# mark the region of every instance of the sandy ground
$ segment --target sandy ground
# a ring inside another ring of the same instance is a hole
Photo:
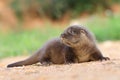
[[[99,62],[101,61],[93,62],[89,62],[76,64],[60,65],[41,66],[32,65],[28,66],[19,67],[11,68],[6,68],[6,65],[9,63],[16,61],[21,60],[27,57],[20,57],[8,58],[0,60],[0,80],[120,80],[120,41],[113,42],[109,41],[102,43],[99,44],[99,47],[102,52],[104,56],[107,56],[111,58],[111,60],[109,61],[105,61]]]

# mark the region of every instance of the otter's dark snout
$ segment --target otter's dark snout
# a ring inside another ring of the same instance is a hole
[[[70,39],[72,38],[72,36],[68,34],[63,33],[62,35],[61,33],[61,38]]]
[[[66,37],[66,34],[61,34],[61,37],[64,38]]]

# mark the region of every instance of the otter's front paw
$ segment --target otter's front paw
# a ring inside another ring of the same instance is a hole
[[[108,57],[103,57],[99,60],[101,61],[106,60],[104,61],[109,60],[111,59]]]

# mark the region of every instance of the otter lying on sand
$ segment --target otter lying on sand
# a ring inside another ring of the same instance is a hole
[[[52,63],[53,64],[59,64],[74,63],[78,63],[92,61],[105,60],[109,60],[109,58],[107,57],[103,57],[103,56],[100,51],[97,47],[95,41],[95,39],[89,30],[88,30],[84,27],[80,25],[73,25],[71,26],[64,30],[64,31],[59,38],[56,38],[49,41],[41,48],[35,53],[30,57],[22,61],[16,62],[8,65],[7,67],[15,67],[19,66],[35,64],[35,63],[40,62],[42,64],[46,63],[48,64]]]

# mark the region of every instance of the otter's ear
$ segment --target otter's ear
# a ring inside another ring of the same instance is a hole
[[[84,33],[85,35],[85,30],[81,29],[80,32],[80,33]]]

